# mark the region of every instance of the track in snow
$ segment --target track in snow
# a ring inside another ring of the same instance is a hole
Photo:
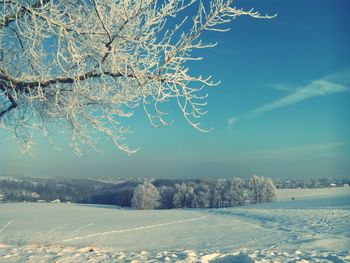
[[[106,231],[107,232],[96,233],[84,236],[80,236],[63,240],[62,242],[68,242],[73,241],[101,236],[110,235],[119,233],[123,233],[141,230],[159,227],[167,226],[177,224],[181,224],[183,223],[197,221],[205,218],[208,216],[204,215],[206,216],[202,216],[188,219],[174,221],[163,223],[145,226],[138,227],[120,230]]]

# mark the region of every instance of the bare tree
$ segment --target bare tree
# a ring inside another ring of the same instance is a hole
[[[188,123],[198,130],[202,130],[198,118],[205,113],[204,109],[206,95],[202,87],[218,85],[210,77],[194,76],[189,73],[188,62],[202,59],[191,55],[194,50],[212,47],[216,44],[205,44],[200,39],[202,32],[207,30],[220,32],[228,30],[222,26],[239,16],[245,15],[257,18],[271,18],[271,16],[262,16],[253,10],[247,11],[233,7],[231,0],[213,0],[209,1],[187,0],[67,0],[63,1],[43,0],[0,0],[0,126],[16,136],[28,151],[32,147],[34,131],[38,131],[50,140],[53,131],[64,130],[71,130],[70,145],[76,153],[81,154],[81,145],[97,146],[97,134],[109,136],[118,148],[129,153],[135,152],[122,142],[128,129],[123,123],[125,118],[132,116],[134,108],[142,106],[151,124],[156,127],[166,125],[164,104],[172,99],[176,101]],[[189,19],[185,10],[193,8],[197,10],[193,18]]]

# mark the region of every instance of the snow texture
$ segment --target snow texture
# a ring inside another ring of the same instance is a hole
[[[164,262],[340,262],[350,262],[350,188],[341,188],[309,190],[294,189],[278,190],[279,202],[223,209],[133,210],[107,206],[43,203],[0,203],[0,262]]]

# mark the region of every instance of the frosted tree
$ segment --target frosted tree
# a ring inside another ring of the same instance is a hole
[[[213,184],[212,189],[212,191],[211,196],[212,194],[211,203],[211,207],[215,208],[219,208],[224,206],[226,203],[227,197],[226,199],[227,187],[226,180],[224,179],[219,179]]]
[[[166,209],[174,208],[173,207],[173,203],[174,191],[175,193],[174,187],[168,186],[162,186],[159,188],[160,198],[161,208]]]
[[[167,125],[165,104],[170,100],[174,100],[190,125],[203,132],[198,118],[206,113],[204,109],[207,95],[204,87],[210,87],[219,84],[207,77],[192,75],[189,64],[202,58],[193,56],[193,51],[213,47],[215,43],[204,43],[199,39],[204,31],[227,31],[227,23],[242,15],[258,18],[272,18],[251,10],[246,11],[232,6],[232,0],[213,0],[209,1],[189,0],[67,0],[63,1],[45,0],[2,0],[0,4],[0,128],[5,129],[19,139],[25,150],[30,150],[34,142],[33,136],[36,132],[41,133],[51,142],[54,134],[60,131],[69,131],[70,145],[77,154],[81,154],[81,146],[86,145],[96,148],[100,135],[109,137],[118,148],[129,153],[135,152],[124,141],[128,128],[125,118],[132,117],[134,108],[141,107],[152,125],[156,127]],[[190,19],[187,14],[195,14]]]
[[[194,193],[194,188],[190,185],[188,185],[184,183],[180,184],[176,184],[175,187],[175,192],[173,198],[173,207],[176,208],[189,208],[193,207]]]
[[[321,186],[319,179],[315,178],[312,178],[311,181],[312,183],[312,187],[315,188],[320,188]]]
[[[248,181],[249,197],[250,202],[256,204],[256,203],[267,202],[271,202],[276,200],[276,188],[273,182],[270,178],[260,177],[255,175]]]
[[[233,206],[240,205],[244,204],[245,200],[244,192],[245,186],[245,184],[243,180],[239,178],[235,177],[227,181],[227,185],[228,183],[227,190],[227,194],[228,198],[229,206]]]
[[[209,208],[211,205],[211,193],[210,188],[208,184],[200,183],[194,187],[194,192],[193,207],[196,208]]]
[[[254,204],[262,202],[263,198],[262,183],[262,178],[256,175],[253,175],[248,182],[249,198],[250,202]]]
[[[262,195],[263,195],[262,201],[267,202],[272,202],[276,200],[277,199],[276,192],[276,188],[271,178],[264,178],[263,176],[262,180],[263,186],[262,192],[263,191]]]
[[[139,185],[135,190],[132,199],[131,204],[133,208],[140,209],[153,209],[158,207],[159,205],[160,197],[159,192],[156,187],[152,184],[148,182],[144,182],[144,183]]]

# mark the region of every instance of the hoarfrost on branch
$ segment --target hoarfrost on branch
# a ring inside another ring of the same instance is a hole
[[[132,117],[135,107],[142,107],[151,124],[156,127],[168,124],[165,118],[166,113],[162,105],[173,99],[178,105],[188,123],[198,130],[205,131],[201,128],[199,118],[206,113],[203,108],[206,104],[206,94],[203,88],[218,85],[211,77],[195,76],[190,74],[189,62],[202,59],[192,55],[194,50],[214,47],[215,43],[203,43],[199,38],[204,31],[228,31],[226,24],[238,16],[245,15],[257,18],[272,18],[267,15],[262,16],[253,10],[246,11],[233,7],[230,0],[199,1],[195,0],[67,0],[63,1],[43,0],[1,0],[0,5],[0,127],[7,130],[19,139],[25,150],[30,150],[34,143],[33,138],[35,131],[39,131],[50,140],[55,131],[70,130],[70,145],[77,154],[81,154],[81,145],[89,145],[96,149],[98,134],[108,136],[118,148],[129,153],[135,152],[124,141],[128,128],[124,123],[126,117]],[[194,17],[187,17],[192,12]]]

